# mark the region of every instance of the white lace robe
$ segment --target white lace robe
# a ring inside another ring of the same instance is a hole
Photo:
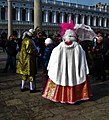
[[[59,85],[66,86],[73,86],[78,85],[84,82],[85,80],[86,82],[86,75],[89,74],[89,71],[86,59],[85,52],[82,48],[77,42],[73,42],[73,44],[71,45],[66,45],[65,42],[61,42],[58,46],[53,49],[49,62],[47,69],[48,69],[48,75],[51,80],[55,83]]]

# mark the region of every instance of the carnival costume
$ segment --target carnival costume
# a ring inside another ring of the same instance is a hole
[[[24,91],[25,89],[25,80],[29,79],[30,85],[30,92],[34,91],[35,87],[35,85],[33,84],[35,81],[35,75],[37,70],[36,69],[36,55],[37,51],[33,42],[31,38],[32,34],[30,32],[26,32],[23,34],[23,38],[21,50],[19,56],[19,58],[17,68],[17,73],[21,74],[22,76],[22,82],[21,91]]]
[[[85,52],[82,48],[76,41],[76,35],[74,31],[73,32],[74,25],[71,20],[70,24],[66,23],[62,23],[61,25],[62,29],[63,42],[61,42],[58,46],[53,49],[48,65],[47,69],[49,78],[43,95],[42,95],[43,97],[51,100],[57,102],[74,104],[76,102],[81,100],[85,100],[89,99],[90,96],[92,96],[91,88],[90,86],[88,74],[89,74],[89,71],[85,54]]]

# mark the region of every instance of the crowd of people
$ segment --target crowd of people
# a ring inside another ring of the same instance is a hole
[[[99,80],[106,81],[106,69],[109,69],[109,38],[108,36],[104,36],[100,31],[97,32],[97,36],[91,41],[83,41],[79,40],[75,32],[73,22],[70,23],[62,23],[61,26],[61,31],[62,32],[57,35],[48,35],[38,27],[34,30],[35,29],[28,29],[30,30],[24,32],[21,38],[19,38],[19,39],[12,35],[10,35],[8,40],[6,41],[5,46],[2,50],[7,52],[7,58],[5,67],[3,71],[4,73],[8,72],[8,68],[12,73],[17,73],[21,75],[21,92],[28,90],[25,86],[26,81],[28,80],[30,84],[30,93],[34,93],[37,92],[36,89],[37,85],[36,84],[36,77],[37,71],[38,69],[42,69],[42,96],[47,99],[57,102],[74,104],[76,102],[81,100],[85,100],[89,99],[92,95],[92,92],[90,84],[90,74],[94,75],[98,81]],[[16,56],[18,53],[18,60],[16,63]]]

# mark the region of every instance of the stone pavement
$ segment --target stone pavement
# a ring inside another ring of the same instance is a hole
[[[91,100],[86,101],[82,102],[84,101],[79,102],[74,105],[67,104],[55,103],[46,99],[45,99],[41,96],[41,92],[31,93],[28,91],[22,93],[20,90],[20,81],[21,83],[20,77],[18,74],[12,73],[2,73],[2,71],[5,65],[6,55],[7,54],[3,53],[0,49],[0,120],[109,120],[109,80],[108,80],[104,82],[94,82],[91,76],[91,83],[93,94],[93,98],[92,96]],[[42,89],[41,86],[41,70],[38,70],[38,73],[36,77],[36,81],[37,90],[41,90]],[[26,85],[29,87],[29,84]]]

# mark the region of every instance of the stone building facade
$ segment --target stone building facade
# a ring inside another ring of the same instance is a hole
[[[89,6],[72,3],[71,4],[71,0],[68,1],[70,2],[64,2],[64,0],[60,1],[54,0],[42,0],[42,28],[47,34],[51,33],[55,34],[60,33],[60,23],[64,22],[68,22],[72,19],[73,20],[75,24],[79,24],[83,23],[87,25],[89,25],[96,31],[100,30],[105,33],[108,34],[109,34],[109,5],[105,5],[102,10],[102,7],[93,6]],[[12,0],[12,25],[13,33],[20,37],[21,35],[24,31],[34,27],[34,4],[34,0]],[[0,34],[7,34],[8,24],[8,5],[7,0],[0,0]]]

